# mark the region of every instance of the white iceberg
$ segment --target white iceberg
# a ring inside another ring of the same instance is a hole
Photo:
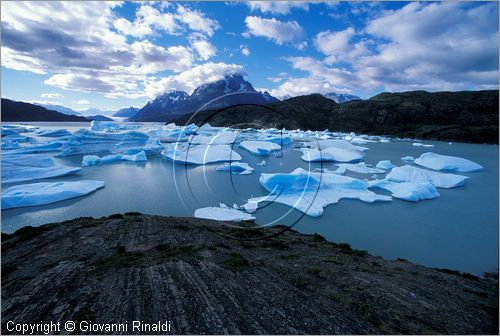
[[[247,141],[243,141],[238,145],[242,148],[248,151],[253,154],[258,155],[266,156],[270,154],[272,152],[276,152],[281,150],[281,146],[275,143],[267,141],[266,141],[245,140]]]
[[[74,182],[43,182],[19,185],[11,187],[2,192],[2,209],[7,209],[20,207],[35,206],[48,204],[85,195],[90,193],[100,188],[104,187],[104,181],[86,180]]]
[[[17,133],[22,133],[33,132],[37,130],[39,128],[36,126],[22,125],[8,124],[4,124],[2,125],[1,126],[1,131],[2,135],[7,134],[3,132],[6,132],[10,134]]]
[[[380,195],[368,190],[369,184],[362,180],[330,173],[321,173],[309,172],[299,167],[289,174],[284,173],[272,174],[262,174],[259,180],[262,186],[271,193],[267,196],[252,198],[242,207],[249,212],[255,211],[260,202],[274,202],[290,206],[310,216],[317,217],[322,215],[324,208],[330,204],[338,203],[341,198],[358,199],[365,202],[389,201],[393,198],[389,196]]]
[[[171,160],[175,162],[187,164],[202,165],[216,162],[235,161],[241,161],[241,156],[230,148],[232,147],[228,145],[197,145],[188,148],[178,143],[176,143],[169,148],[161,152],[162,157]]]
[[[253,220],[256,218],[251,215],[238,209],[226,207],[210,207],[200,208],[195,210],[194,217],[198,218],[218,220],[225,221],[242,221]]]
[[[48,129],[46,130],[39,130],[35,133],[39,136],[46,137],[60,137],[71,136],[72,133],[65,129]]]
[[[94,155],[87,155],[83,157],[82,166],[89,166],[110,163],[114,162],[123,161],[142,162],[147,161],[147,157],[144,149],[138,152],[133,150],[129,150],[123,154],[112,154],[101,157]]]
[[[387,170],[391,169],[396,166],[392,164],[390,160],[382,160],[377,163],[376,168]]]
[[[2,184],[7,183],[15,183],[39,179],[57,177],[71,174],[75,174],[80,171],[80,167],[70,167],[56,164],[52,158],[46,155],[34,154],[21,155],[17,154],[10,154],[12,151],[8,153],[2,153],[2,167],[1,172],[2,180]]]
[[[405,156],[401,158],[401,161],[406,162],[412,162],[414,161],[414,157],[410,156]]]
[[[186,126],[177,126],[172,123],[171,124],[165,125],[158,129],[152,129],[148,131],[148,134],[151,138],[156,139],[162,142],[178,142],[187,141],[189,136],[195,134],[199,128],[195,124],[191,124]]]
[[[344,162],[348,163],[362,160],[366,153],[356,150],[352,150],[343,148],[335,147],[329,147],[322,150],[305,148],[302,150],[303,154],[301,159],[308,162],[332,161],[339,162]]]
[[[436,154],[432,152],[423,153],[419,158],[415,159],[415,163],[421,166],[436,170],[456,172],[462,172],[460,173],[471,172],[481,171],[484,167],[470,160],[458,157],[442,155]]]
[[[216,170],[219,171],[230,171],[231,173],[235,173],[241,175],[246,175],[251,174],[254,170],[254,168],[253,168],[246,163],[238,162],[232,162],[230,163],[225,163],[222,165],[217,167]]]
[[[141,126],[140,124],[130,123],[119,124],[119,123],[112,121],[99,121],[93,120],[90,125],[90,130],[96,132],[109,132],[125,130],[131,130],[140,128]]]
[[[423,200],[432,199],[438,197],[440,195],[435,186],[431,183],[398,182],[394,182],[386,179],[382,180],[370,181],[369,183],[371,188],[377,188],[389,191],[393,197],[394,197],[408,201],[417,202]]]
[[[53,142],[41,143],[29,146],[19,147],[21,148],[11,150],[8,154],[31,154],[36,153],[55,152],[60,151],[60,150],[63,146],[62,142],[55,141]]]
[[[336,164],[339,168],[341,170],[337,170],[337,173],[347,170],[358,173],[365,174],[380,174],[385,173],[385,169],[375,168],[368,166],[367,166],[365,162],[359,162],[361,163],[354,164],[342,163]]]
[[[452,188],[460,186],[464,184],[468,177],[460,175],[435,172],[420,168],[408,165],[393,168],[390,173],[385,178],[390,181],[399,182],[429,183],[431,183],[438,188]]]
[[[224,130],[211,135],[196,134],[191,136],[190,141],[189,139],[190,144],[209,144],[213,145],[220,144],[233,144],[238,136],[238,133],[236,132]]]
[[[368,150],[369,150],[369,148],[360,146],[353,145],[353,144],[347,141],[339,139],[329,139],[327,140],[322,140],[314,141],[311,142],[312,147],[314,147],[320,149],[325,149],[331,147],[341,148],[344,149],[348,150],[364,152]]]
[[[434,145],[432,144],[425,144],[418,142],[411,144],[416,147],[434,147]]]

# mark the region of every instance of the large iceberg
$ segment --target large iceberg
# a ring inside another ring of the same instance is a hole
[[[126,123],[122,124],[112,121],[101,121],[93,120],[90,125],[90,129],[91,131],[100,132],[109,132],[125,130],[131,130],[140,128],[141,124],[131,123]]]
[[[122,154],[112,154],[101,157],[94,155],[87,155],[83,157],[82,166],[89,166],[110,163],[114,162],[123,161],[142,162],[147,161],[147,157],[144,150],[138,151],[133,150],[129,150]]]
[[[21,147],[20,148],[9,151],[9,154],[31,154],[36,153],[55,152],[60,151],[63,146],[63,142],[53,141],[54,142],[41,143],[29,146]]]
[[[85,195],[90,193],[100,188],[104,187],[104,181],[86,180],[74,182],[43,182],[19,185],[11,187],[2,192],[2,209],[7,209],[20,207],[35,206],[48,204]]]
[[[436,154],[432,152],[423,153],[419,158],[415,159],[415,163],[421,166],[436,170],[448,171],[455,172],[473,172],[482,170],[484,167],[470,160],[458,157],[442,155]]]
[[[190,144],[209,144],[213,145],[220,144],[233,144],[238,136],[238,133],[233,131],[228,130],[224,130],[213,134],[195,134],[191,136],[189,140]]]
[[[40,130],[35,133],[39,136],[46,137],[60,137],[71,136],[72,133],[65,129],[49,129],[45,130]]]
[[[149,137],[145,134],[140,132],[134,131],[119,133],[97,133],[83,129],[79,129],[72,136],[67,138],[67,141],[60,143],[62,144],[60,156],[65,156],[98,153],[121,152],[128,149],[145,146],[149,142]]]
[[[259,180],[262,186],[271,193],[268,196],[252,198],[242,207],[250,212],[257,210],[259,202],[274,202],[287,205],[307,214],[307,215],[315,217],[322,215],[324,207],[330,204],[337,203],[341,198],[358,199],[365,202],[389,201],[393,198],[389,196],[380,195],[368,190],[369,184],[362,180],[330,173],[317,173],[307,171],[301,168],[298,168],[289,174],[284,173],[272,174],[262,174]]]
[[[192,124],[185,126],[177,126],[172,123],[171,124],[165,125],[158,129],[152,129],[148,131],[148,135],[153,139],[156,139],[162,142],[177,142],[188,141],[188,137],[196,133],[199,127],[194,124]]]
[[[229,171],[236,174],[242,175],[246,175],[251,174],[254,170],[254,168],[253,168],[246,163],[238,162],[233,162],[229,163],[225,163],[222,165],[217,167],[216,170],[219,171]]]
[[[394,182],[389,180],[383,179],[385,180],[377,180],[369,182],[370,187],[382,189],[391,192],[392,196],[403,200],[415,202],[423,200],[432,199],[438,197],[439,193],[436,188],[433,184],[429,182],[425,183],[403,182]]]
[[[270,154],[272,152],[277,152],[281,150],[281,146],[275,143],[267,141],[263,141],[247,140],[248,141],[243,141],[238,145],[242,148],[248,151],[253,154],[265,156]]]
[[[366,153],[356,150],[354,150],[337,147],[329,147],[322,150],[305,148],[302,150],[303,154],[301,158],[305,161],[312,162],[329,161],[342,162],[346,162],[346,163],[359,161],[363,159]]]
[[[341,148],[344,149],[348,150],[364,152],[368,150],[369,150],[369,148],[355,145],[347,141],[339,139],[325,139],[327,140],[322,140],[312,141],[310,146],[321,149],[325,149],[331,147]]]
[[[21,155],[19,154],[12,154],[2,153],[2,167],[1,171],[2,179],[2,184],[7,183],[14,183],[46,178],[57,177],[71,174],[75,174],[79,172],[81,168],[75,167],[69,167],[56,164],[52,158],[46,155],[34,154]]]
[[[194,217],[198,218],[218,220],[225,221],[242,221],[253,220],[256,218],[251,215],[238,209],[230,208],[225,205],[221,203],[220,207],[210,207],[200,208],[195,210]]]
[[[170,148],[161,152],[162,157],[171,160],[175,162],[187,164],[202,165],[216,162],[235,161],[241,160],[241,156],[230,148],[232,147],[228,145],[196,145],[191,147],[187,147],[177,143],[170,146]]]
[[[385,178],[391,181],[398,182],[430,183],[439,188],[454,188],[463,185],[468,178],[467,176],[452,174],[448,174],[430,171],[420,168],[408,165],[393,168],[389,174]]]

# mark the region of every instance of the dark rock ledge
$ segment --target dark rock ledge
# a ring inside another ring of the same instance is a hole
[[[238,229],[213,221],[185,218],[162,217],[129,213],[99,219],[82,218],[36,228],[26,227],[11,235],[2,234],[2,334],[9,334],[5,322],[34,323],[42,321],[91,321],[95,323],[117,323],[136,320],[152,323],[162,320],[171,321],[171,334],[305,334],[400,334],[498,334],[498,273],[480,277],[453,271],[432,269],[412,264],[402,259],[390,260],[368,255],[365,251],[353,250],[346,244],[332,244],[319,235],[305,235],[290,231],[271,239],[244,241],[225,238],[258,239],[283,228],[258,229],[254,228]]]

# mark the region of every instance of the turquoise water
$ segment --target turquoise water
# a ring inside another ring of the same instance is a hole
[[[329,205],[321,217],[312,218],[283,205],[273,203],[263,207],[255,213],[258,223],[263,225],[271,223],[291,224],[300,219],[293,229],[306,233],[319,233],[334,242],[347,242],[354,248],[368,250],[371,254],[391,258],[399,257],[423,265],[461,270],[477,274],[487,271],[495,271],[498,267],[498,184],[498,147],[494,145],[483,145],[436,142],[424,142],[436,145],[432,148],[412,146],[412,142],[394,140],[389,143],[370,143],[363,146],[370,147],[365,162],[374,164],[383,159],[388,159],[397,165],[403,165],[399,158],[408,155],[416,157],[425,152],[432,151],[439,154],[460,156],[474,161],[484,166],[485,170],[481,172],[464,174],[470,177],[465,186],[453,189],[439,189],[441,196],[437,199],[413,203],[395,199],[391,202],[367,203],[356,200],[341,200],[339,204]],[[200,166],[186,166],[170,162],[158,156],[150,156],[146,163],[134,163],[126,162],[83,168],[79,175],[42,180],[47,181],[92,179],[105,181],[105,188],[83,197],[43,206],[13,209],[2,211],[2,232],[10,233],[26,225],[35,226],[85,216],[99,217],[125,211],[139,211],[143,213],[174,216],[192,216],[197,207],[218,206],[220,202],[242,205],[249,198],[268,194],[258,181],[260,173],[290,172],[296,168],[313,169],[321,166],[317,163],[307,163],[300,159],[301,153],[287,145],[280,157],[258,157],[236,147],[236,151],[256,170],[253,174],[243,176],[214,171],[219,164]],[[58,162],[71,166],[81,166],[82,155],[55,159]],[[58,127],[65,127],[74,130],[83,126],[78,124],[57,124]],[[371,178],[369,174],[348,173],[347,175],[359,178]],[[323,168],[336,169],[332,163],[323,163]],[[268,162],[264,167],[256,164],[264,159]]]

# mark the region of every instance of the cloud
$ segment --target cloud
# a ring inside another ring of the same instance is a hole
[[[162,93],[177,90],[187,91],[190,95],[194,90],[196,88],[202,84],[222,79],[226,74],[235,73],[246,74],[242,66],[237,64],[215,63],[210,62],[196,66],[188,70],[176,75],[164,77],[158,80],[148,80],[145,89],[146,95],[152,98]]]
[[[73,103],[80,105],[89,105],[90,103],[91,102],[85,99],[82,100],[74,101]]]
[[[200,58],[205,61],[214,56],[217,52],[217,50],[211,43],[204,39],[195,39],[191,44],[196,51]]]
[[[216,20],[210,19],[205,16],[202,12],[196,10],[192,10],[185,6],[178,5],[177,12],[177,18],[184,23],[188,25],[190,29],[204,33],[208,36],[212,36],[216,30],[220,28],[220,26]]]
[[[248,57],[250,55],[250,51],[248,47],[246,45],[242,44],[240,46],[240,50],[243,55]]]
[[[268,19],[255,16],[249,16],[245,18],[245,23],[248,29],[246,36],[252,35],[266,38],[273,41],[279,45],[286,43],[297,42],[304,36],[304,32],[301,26],[295,21],[280,21],[274,18]]]
[[[305,95],[313,93],[345,92],[349,92],[349,90],[345,88],[340,88],[333,85],[328,81],[321,79],[313,77],[306,77],[302,78],[292,78],[288,80],[275,89],[269,90],[270,94],[274,96],[280,98],[284,98]]]
[[[282,15],[290,13],[292,9],[297,8],[305,10],[309,10],[309,3],[305,2],[293,1],[248,1],[247,4],[249,8],[253,11],[259,11],[263,13],[282,14]]]
[[[64,96],[58,93],[44,93],[40,95],[42,98],[53,99],[63,99],[64,97]]]

